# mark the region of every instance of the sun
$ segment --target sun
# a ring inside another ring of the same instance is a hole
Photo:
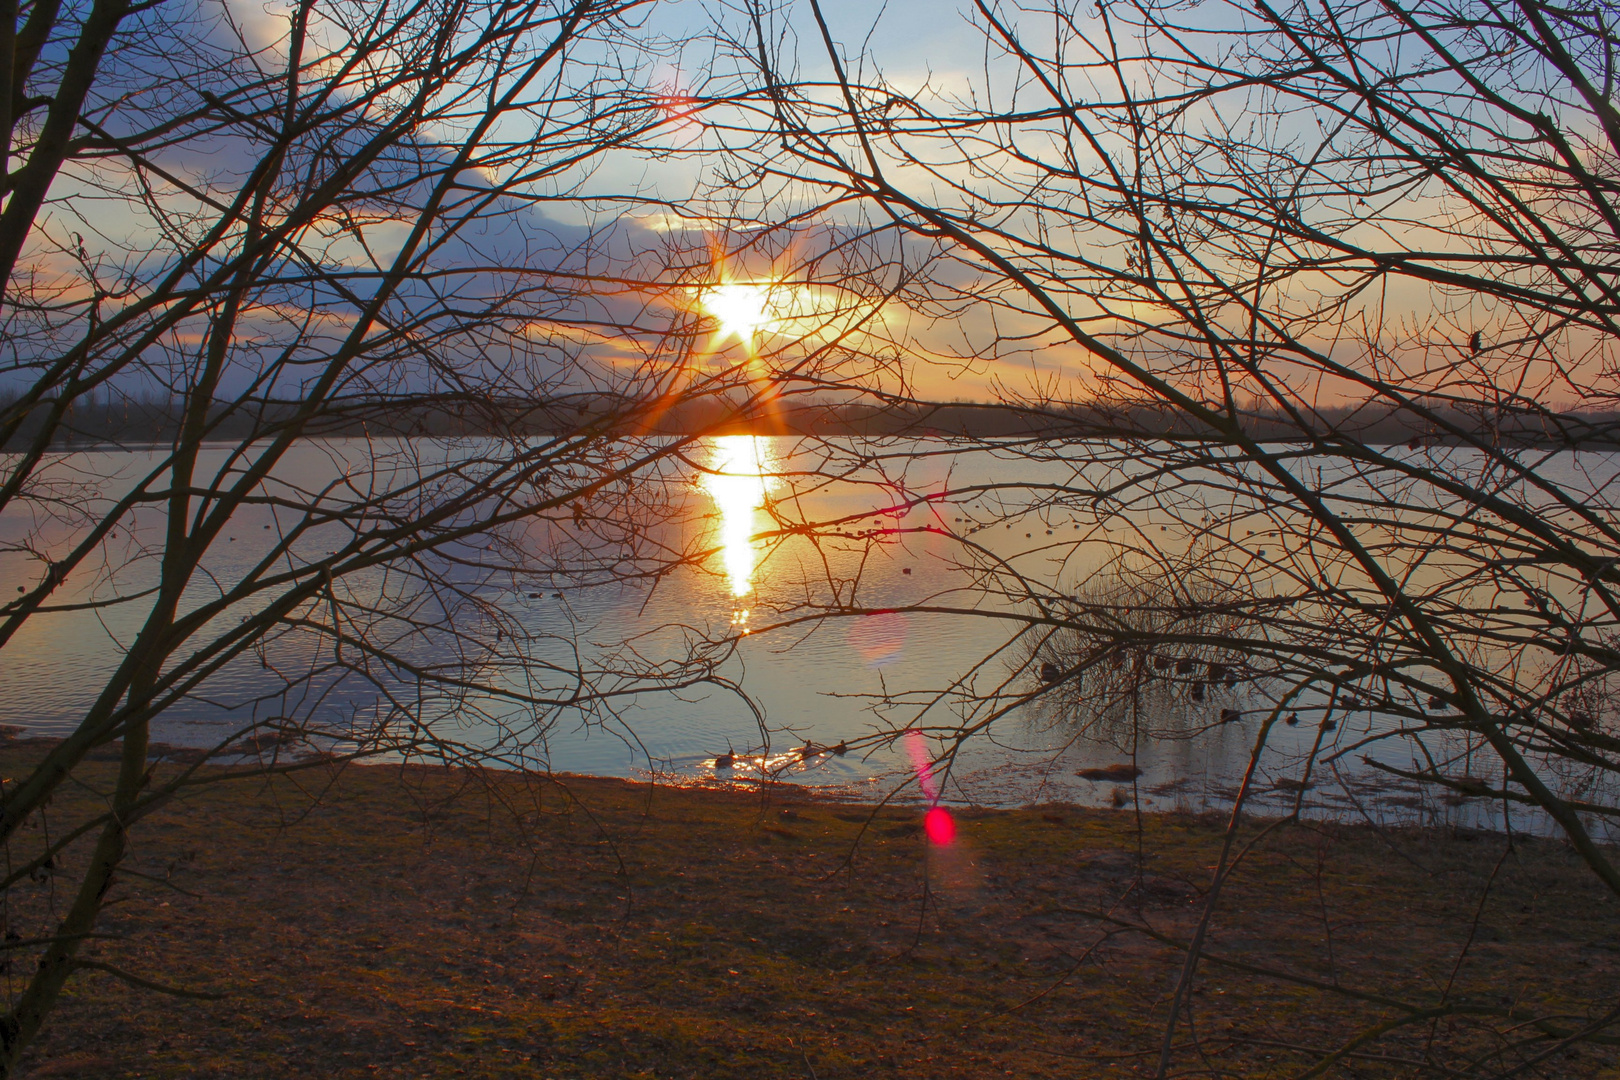
[[[718,343],[734,337],[746,346],[751,348],[758,334],[775,323],[776,319],[771,310],[771,289],[767,284],[730,282],[708,288],[701,296],[702,307],[717,321],[716,339]]]

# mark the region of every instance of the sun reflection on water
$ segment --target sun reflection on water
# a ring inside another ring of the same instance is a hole
[[[702,482],[720,513],[719,539],[724,567],[734,597],[743,597],[752,592],[757,555],[753,539],[756,529],[756,512],[764,506],[768,494],[775,482],[769,437],[745,435],[716,437],[709,469]],[[740,608],[734,616],[734,622],[740,625],[746,621],[749,612]]]

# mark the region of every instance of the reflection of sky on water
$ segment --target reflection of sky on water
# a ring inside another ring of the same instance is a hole
[[[867,614],[750,635],[721,669],[746,696],[713,686],[631,698],[587,723],[572,713],[511,722],[511,730],[537,734],[537,757],[559,771],[712,779],[716,754],[737,751],[736,779],[767,774],[844,791],[882,789],[917,777],[899,747],[845,754],[794,752],[808,742],[824,748],[913,722],[941,729],[954,721],[948,704],[918,693],[906,708],[877,713],[879,694],[946,688],[1010,637],[1012,628],[995,620],[899,611],[923,602],[993,611],[980,579],[958,564],[957,532],[1035,578],[1069,576],[1084,566],[1085,552],[1058,557],[1052,546],[1075,528],[1062,513],[979,529],[970,516],[997,512],[987,504],[926,504],[903,512],[887,512],[904,493],[926,494],[948,481],[959,489],[1004,478],[1007,461],[995,454],[910,461],[903,479],[889,475],[821,486],[788,502],[790,483],[771,472],[805,468],[786,441],[735,435],[715,442],[692,491],[714,532],[715,566],[672,574],[651,589],[614,585],[586,588],[514,589],[496,598],[537,641],[535,656],[563,667],[636,633],[644,656],[675,649],[685,634],[732,637],[744,606],[756,632],[835,581],[844,599]],[[33,619],[6,651],[0,678],[0,721],[51,734],[69,731],[92,700],[97,676],[131,638],[144,608],[134,606]],[[970,742],[939,776],[943,798],[1007,804],[1058,800],[1108,805],[1120,785],[1080,779],[1077,769],[1129,760],[1128,739],[1073,739],[1070,732],[1020,712],[1001,721],[992,738]],[[1223,706],[1243,708],[1246,719],[1192,736],[1143,740],[1134,750],[1142,775],[1132,789],[1152,810],[1222,806],[1248,761],[1266,700],[1256,691],[1241,687],[1232,696],[1158,705],[1152,727],[1171,736],[1206,726]],[[309,707],[334,713],[371,706],[377,690],[353,677],[315,684],[300,701],[258,700],[273,689],[256,659],[225,668],[199,697],[172,710],[157,724],[156,739],[193,745],[213,741],[224,725]],[[1318,730],[1277,726],[1262,762],[1257,805],[1274,813],[1286,810]],[[256,559],[273,533],[267,511],[248,511],[209,558],[208,572],[226,581]],[[1368,808],[1441,813],[1465,822],[1500,820],[1500,808],[1473,801],[1453,806],[1400,805],[1417,797],[1396,787],[1366,793]],[[794,516],[845,520],[840,536],[775,539],[768,534]],[[138,471],[142,455],[79,454],[73,460],[81,476]],[[1323,746],[1346,746],[1380,730],[1381,718],[1363,711],[1345,715]],[[307,488],[337,469],[337,457],[311,444],[293,462]],[[1351,818],[1360,811],[1331,793],[1332,773],[1320,765],[1307,799]],[[487,736],[488,721],[465,709],[444,722],[452,735],[476,743]],[[16,553],[0,556],[0,588],[10,591],[38,570]],[[1025,462],[1019,480],[1072,479],[1077,465]],[[1409,744],[1386,740],[1365,751],[1395,767],[1411,767]],[[1006,657],[978,671],[980,689],[1006,677]],[[274,664],[308,667],[322,659],[293,652],[272,657]],[[0,534],[15,541],[31,523],[0,516]],[[126,585],[138,586],[151,565],[137,561],[121,574]],[[495,714],[505,707],[488,699],[471,702]]]

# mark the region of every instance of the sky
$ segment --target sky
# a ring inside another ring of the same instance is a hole
[[[979,15],[966,6],[899,0],[879,5],[848,0],[828,0],[821,9],[854,77],[878,69],[890,85],[909,93],[926,84],[937,93],[1004,92],[1011,79],[1006,60],[987,60]],[[586,195],[634,194],[642,199],[680,201],[703,189],[724,163],[717,155],[694,152],[714,145],[714,133],[688,126],[666,136],[672,154],[650,155],[637,149],[593,157],[588,170],[535,188],[541,193],[575,180]],[[983,397],[997,383],[1017,389],[1053,388],[1082,397],[1094,366],[1077,345],[1046,339],[1010,349],[998,362],[919,368],[923,392],[940,397]],[[712,0],[664,0],[647,8],[644,32],[674,43],[646,63],[643,75],[676,96],[697,87],[715,52],[715,31],[746,32],[738,8]],[[531,236],[553,235],[563,246],[578,239],[587,227],[611,229],[624,243],[651,247],[672,222],[661,207],[563,200],[532,208],[522,222]],[[75,233],[89,233],[92,249],[99,233],[109,251],[152,232],[152,222],[116,203],[81,201],[88,231],[60,212],[45,230],[67,250]],[[911,308],[893,322],[907,324],[919,355],[969,349],[990,337],[993,328],[981,309],[933,319]],[[830,70],[808,2],[793,0],[772,13],[807,79],[827,80]],[[272,43],[287,24],[287,6],[255,0],[223,0],[253,45]],[[186,176],[230,175],[248,160],[222,142],[199,154],[167,149],[164,159]],[[947,197],[959,203],[996,188],[997,179],[971,174],[964,164],[930,178],[914,169],[895,172],[927,198],[938,194],[940,178],[961,181],[967,190]],[[1377,309],[1393,326],[1403,320],[1417,326],[1441,298],[1411,286],[1376,298]],[[520,234],[501,225],[469,235],[465,251],[473,257],[511,249]],[[384,223],[366,227],[371,253],[384,259],[406,231],[401,225]],[[366,253],[355,239],[336,234],[326,239],[324,250],[333,259],[361,259]],[[1038,320],[1003,309],[994,330],[1017,335],[1038,325]],[[1004,219],[1014,233],[1036,236],[1034,218],[1014,210]],[[1027,126],[1028,145],[1051,155],[1063,152],[1061,142],[1041,147],[1042,127],[1037,123]],[[716,267],[717,275],[765,276],[771,271],[735,263]],[[826,216],[837,224],[823,239],[859,219],[842,209]],[[1467,341],[1467,319],[1490,320],[1493,314],[1462,311],[1458,330]],[[224,44],[222,24],[216,23],[199,44]],[[1024,16],[1032,35],[1051,33],[1037,15]],[[734,232],[712,238],[718,250],[744,240]],[[1055,241],[1086,252],[1088,240],[1070,235]],[[519,117],[506,132],[518,142],[527,137]],[[1405,211],[1420,219],[1426,208],[1415,203]],[[1087,297],[1077,292],[1072,300],[1083,313]],[[1292,118],[1309,129],[1309,112]],[[1094,15],[1078,9],[1082,27]],[[176,54],[171,61],[182,67],[189,57]],[[533,257],[547,260],[543,242]],[[1042,102],[1038,91],[1020,100]],[[59,187],[66,194],[75,181],[67,179]],[[441,136],[448,144],[455,133],[446,129]]]

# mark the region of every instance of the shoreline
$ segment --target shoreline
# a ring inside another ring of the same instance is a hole
[[[644,769],[631,776],[537,769],[492,762],[483,763],[382,760],[381,755],[350,758],[307,748],[280,758],[255,757],[255,750],[213,756],[204,767],[226,773],[248,764],[303,770],[327,764],[371,770],[468,772],[522,778],[529,782],[609,782],[652,789],[746,796],[757,799],[805,800],[830,806],[922,810],[937,804],[957,815],[1033,811],[1132,815],[1137,810],[1123,793],[1132,781],[1117,772],[1125,766],[1079,769],[1076,775],[1097,785],[1112,785],[1115,801],[1091,803],[1063,798],[997,803],[975,800],[964,794],[931,800],[914,789],[896,794],[891,786],[857,782],[819,783],[752,776],[720,780],[712,775],[658,775]],[[1359,806],[1317,802],[1305,804],[1302,822],[1372,830],[1421,833],[1432,831],[1488,836],[1520,835],[1562,845],[1567,841],[1548,818],[1538,830],[1530,822],[1546,817],[1533,807],[1517,807],[1521,818],[1505,829],[1497,815],[1474,821],[1373,820]],[[1227,824],[1231,809],[1230,797],[1198,806],[1166,802],[1166,792],[1179,788],[1181,780],[1150,787],[1139,813]],[[1252,792],[1244,807],[1245,824],[1264,825],[1289,817],[1288,811],[1268,803],[1267,797],[1290,798],[1300,791],[1296,781],[1283,780]],[[62,741],[61,736],[28,736],[17,725],[0,725],[0,753],[42,751]],[[186,766],[203,762],[206,749],[157,741],[149,744],[148,763]],[[119,742],[91,751],[86,762],[111,763],[120,760]],[[1414,813],[1409,795],[1383,799],[1385,809]],[[1452,811],[1487,799],[1453,797],[1444,803]],[[265,735],[264,749],[273,751],[287,746]],[[241,769],[245,778],[268,774],[259,769]],[[1603,848],[1620,847],[1595,837]]]

